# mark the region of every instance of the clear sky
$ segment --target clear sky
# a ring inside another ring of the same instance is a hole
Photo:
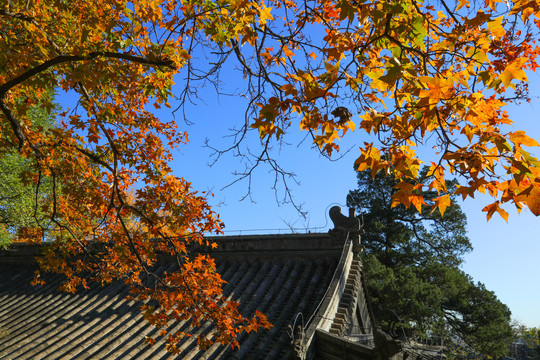
[[[251,182],[251,198],[240,201],[248,190],[248,181],[242,181],[222,190],[222,188],[237,179],[231,172],[243,170],[245,165],[240,159],[229,154],[221,158],[213,167],[209,167],[211,150],[203,146],[205,138],[209,138],[211,144],[222,149],[231,144],[232,138],[223,138],[231,127],[242,123],[245,109],[244,100],[238,97],[217,97],[212,93],[200,92],[204,102],[188,112],[194,125],[182,125],[189,134],[190,142],[176,154],[173,166],[175,175],[184,177],[193,183],[194,188],[202,191],[211,190],[215,195],[210,201],[226,225],[226,234],[241,234],[288,232],[292,226],[297,231],[325,232],[332,226],[326,213],[332,204],[342,205],[345,212],[345,198],[348,191],[356,187],[356,179],[352,164],[358,155],[357,146],[365,140],[365,133],[359,132],[346,135],[341,150],[352,149],[339,160],[333,162],[320,156],[311,146],[309,139],[296,146],[303,139],[296,128],[291,129],[294,135],[284,138],[291,145],[274,146],[275,158],[285,169],[296,173],[299,184],[290,183],[296,202],[302,204],[308,215],[304,220],[291,205],[279,204],[275,199],[283,196],[283,187],[278,187],[277,193],[273,190],[274,174],[265,165],[256,171]],[[526,209],[520,215],[506,207],[511,214],[508,224],[496,214],[488,223],[482,208],[491,201],[486,197],[478,196],[474,199],[468,199],[461,205],[468,217],[468,234],[475,250],[467,255],[463,269],[477,281],[485,284],[488,289],[494,291],[501,301],[508,305],[515,319],[528,326],[540,326],[540,236],[538,230],[539,220]],[[530,74],[532,102],[508,108],[517,127],[540,141],[540,89],[540,75]],[[252,150],[257,148],[258,134],[251,130],[248,143]],[[239,81],[232,78],[226,81]]]

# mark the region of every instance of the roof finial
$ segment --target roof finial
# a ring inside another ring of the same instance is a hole
[[[341,233],[348,234],[353,241],[353,252],[361,251],[362,246],[360,244],[360,236],[362,231],[361,220],[355,216],[355,208],[349,208],[349,216],[342,215],[340,206],[334,206],[329,210],[329,215],[334,224],[334,229],[330,230],[330,232],[335,233]]]

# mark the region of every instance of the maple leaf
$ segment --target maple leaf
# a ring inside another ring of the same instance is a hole
[[[452,205],[451,199],[449,194],[446,194],[435,199],[435,204],[434,204],[432,212],[437,208],[438,208],[441,215],[443,217],[447,207]]]
[[[505,87],[514,87],[514,84],[511,84],[512,80],[527,81],[527,77],[523,69],[523,65],[529,60],[525,58],[520,58],[510,63],[500,75],[499,78],[501,80]]]
[[[259,19],[259,24],[264,26],[269,20],[273,20],[273,17],[271,13],[272,8],[270,7],[266,7],[263,3],[260,7],[259,14],[260,18]]]
[[[513,142],[516,146],[522,146],[520,145],[529,146],[533,147],[532,146],[536,147],[540,146],[540,144],[534,139],[533,139],[526,135],[524,131],[517,131],[515,132],[510,132],[508,135],[509,140]]]
[[[508,222],[508,218],[509,216],[508,212],[507,212],[500,207],[500,203],[498,201],[488,205],[482,209],[483,212],[487,212],[486,216],[487,220],[490,220],[493,214],[496,212],[507,222]]]
[[[419,213],[421,213],[422,207],[422,205],[427,205],[422,195],[413,195],[411,196],[410,197],[410,201],[415,207]]]
[[[506,33],[502,25],[503,16],[501,16],[492,21],[488,21],[488,27],[492,35],[497,38],[503,37]]]
[[[525,181],[521,187],[521,190],[518,186],[515,190],[519,192],[518,200],[525,203],[532,213],[537,216],[540,216],[540,183],[535,183],[531,185],[530,182]]]
[[[289,57],[291,57],[295,55],[295,53],[293,51],[289,50],[290,49],[286,46],[285,46],[282,48],[284,56]]]

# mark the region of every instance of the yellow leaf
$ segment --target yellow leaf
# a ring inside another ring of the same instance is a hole
[[[271,13],[271,7],[266,7],[265,5],[261,5],[259,12],[259,23],[260,25],[264,25],[266,24],[268,20],[273,20],[273,17]]]
[[[487,212],[486,216],[488,221],[491,219],[492,216],[496,211],[507,223],[509,214],[499,206],[499,201],[497,201],[493,203],[488,205],[482,209],[483,212]]]
[[[532,146],[536,147],[540,146],[540,144],[534,139],[533,139],[526,135],[524,131],[517,131],[515,132],[510,132],[508,135],[510,140],[517,146],[523,145],[526,146]]]
[[[517,0],[512,2],[515,4],[510,12],[510,15],[514,15],[521,12],[521,18],[525,23],[531,15],[539,16],[540,8],[538,2],[534,0]]]
[[[515,79],[521,81],[528,81],[527,77],[523,69],[523,65],[527,62],[528,58],[518,58],[509,64],[499,77],[503,83],[505,87],[514,87],[510,82]]]
[[[495,38],[499,38],[504,36],[506,32],[502,26],[502,22],[503,16],[500,17],[495,19],[496,20],[490,21],[488,23],[488,28],[492,34]]]
[[[351,120],[347,122],[347,124],[350,130],[354,132],[356,127],[355,123]]]
[[[415,207],[419,213],[421,213],[422,205],[427,205],[423,197],[419,195],[412,195],[410,198],[411,202]]]
[[[458,6],[457,6],[455,11],[457,11],[464,6],[469,4],[469,1],[467,0],[459,0],[459,2]]]
[[[446,208],[452,204],[450,199],[450,195],[443,195],[445,196],[441,196],[436,199],[435,200],[435,206],[438,207],[439,210],[441,214],[441,217],[443,217],[445,212]]]
[[[283,48],[282,48],[284,56],[289,57],[291,57],[295,55],[294,52],[291,51],[287,46],[283,46]]]
[[[529,208],[532,213],[537,216],[540,216],[540,184],[536,183],[528,189],[521,194],[527,193],[518,197],[519,201],[524,202]]]
[[[499,207],[498,206],[497,211],[502,218],[508,223],[508,219],[509,215],[506,211]]]

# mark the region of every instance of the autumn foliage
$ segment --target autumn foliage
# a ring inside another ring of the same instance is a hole
[[[243,130],[256,129],[265,145],[298,128],[311,134],[314,146],[328,156],[339,150],[337,139],[349,132],[363,130],[379,139],[363,143],[356,164],[358,170],[383,171],[399,179],[393,203],[421,208],[425,188],[444,192],[446,175],[459,176],[463,182],[455,191],[465,199],[479,191],[491,194],[495,201],[485,208],[488,218],[496,212],[508,218],[501,205],[512,202],[519,210],[526,204],[534,214],[540,214],[540,163],[526,149],[539,143],[514,128],[503,107],[511,101],[527,101],[526,71],[538,68],[536,38],[538,34],[540,3],[528,0],[445,3],[408,0],[336,1],[161,0],[117,1],[10,0],[0,4],[0,156],[16,150],[34,164],[20,178],[36,185],[36,206],[48,213],[54,229],[23,232],[50,243],[41,267],[69,275],[64,290],[86,285],[80,274],[91,271],[98,282],[107,283],[119,278],[132,284],[135,298],[157,300],[161,307],[143,309],[149,321],[163,328],[171,320],[192,319],[195,326],[209,320],[217,325],[212,336],[199,338],[201,346],[216,341],[236,345],[236,334],[269,325],[261,313],[248,318],[239,315],[236,304],[222,297],[220,277],[211,258],[189,252],[193,244],[208,245],[204,233],[221,233],[222,223],[209,207],[204,194],[195,192],[188,181],[171,175],[172,151],[189,141],[187,134],[178,129],[176,121],[155,117],[153,109],[186,104],[197,87],[209,80],[228,62],[242,72],[245,96],[250,100],[248,120]],[[52,129],[37,129],[30,124],[29,111],[33,106],[53,110],[52,90],[77,102],[59,111]],[[429,181],[417,182],[422,161],[415,150],[420,146],[436,150],[428,174]],[[178,270],[171,274],[159,274],[152,271],[159,253],[177,258]],[[49,201],[40,203],[39,184],[45,180],[53,184]],[[448,194],[434,200],[442,214],[450,203]],[[194,55],[204,53],[211,58],[207,67],[193,60]],[[170,337],[170,351],[180,334],[162,334]],[[183,89],[175,93],[175,81]]]

